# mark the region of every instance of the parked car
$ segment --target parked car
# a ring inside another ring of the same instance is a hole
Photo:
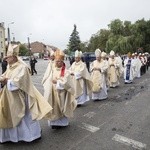
[[[48,56],[44,56],[43,59],[45,60],[49,60],[49,57]]]
[[[96,60],[95,53],[93,52],[86,52],[84,53],[83,54],[83,61],[86,62],[94,62],[92,61]]]
[[[26,61],[29,60],[29,56],[22,56],[22,60]]]

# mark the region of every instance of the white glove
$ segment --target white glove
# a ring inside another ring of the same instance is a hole
[[[56,87],[56,89],[61,90],[65,89],[64,88],[64,87],[60,80],[57,80]]]
[[[82,77],[80,73],[78,72],[76,73],[75,74],[75,79],[80,79]]]

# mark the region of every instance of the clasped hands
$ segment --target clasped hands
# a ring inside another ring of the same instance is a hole
[[[1,76],[0,81],[3,86],[7,84],[8,78],[2,77]]]
[[[110,64],[110,66],[116,66],[114,64]]]
[[[100,71],[101,73],[101,69],[99,68],[93,68],[94,71]]]
[[[61,80],[62,82],[62,79],[61,78],[57,78],[57,77],[53,80],[52,81],[53,84],[57,84],[57,80]]]

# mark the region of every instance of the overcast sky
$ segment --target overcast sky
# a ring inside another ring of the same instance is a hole
[[[76,24],[77,26],[77,30],[79,34],[81,41],[88,41],[93,33],[94,34],[99,30],[103,28],[107,28],[107,26],[112,20],[116,19],[132,21],[132,23],[139,19],[145,18],[145,20],[150,20],[150,0],[0,0],[0,22],[5,22],[5,28],[7,28],[10,22],[14,22],[14,24],[9,25],[11,34],[11,39],[14,32],[15,40],[23,42],[27,42],[27,37],[30,36],[31,42],[35,41],[39,41],[47,44],[55,46],[61,49],[65,49],[68,43],[70,35],[73,30],[73,25]]]

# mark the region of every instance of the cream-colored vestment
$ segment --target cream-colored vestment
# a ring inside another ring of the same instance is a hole
[[[106,99],[107,97],[106,79],[105,72],[107,71],[108,65],[106,65],[106,64],[103,60],[99,61],[95,60],[96,61],[92,62],[91,67],[91,76],[93,84],[92,93],[93,91],[92,95],[92,99],[96,100],[97,99],[101,100],[102,99]]]
[[[120,84],[119,81],[121,75],[120,72],[120,65],[116,58],[112,59],[113,58],[109,58],[108,62],[109,66],[108,71],[108,76],[110,87],[115,87],[119,85]]]
[[[49,120],[56,120],[63,117],[71,117],[73,116],[73,112],[75,109],[77,105],[74,95],[74,93],[73,82],[72,82],[70,73],[65,69],[65,71],[64,76],[61,76],[61,69],[63,68],[58,68],[54,66],[52,67],[49,66],[46,71],[47,72],[49,72],[48,76],[43,83],[44,89],[44,96],[48,102],[53,108],[52,113],[49,114]],[[57,80],[57,84],[55,84],[51,81],[56,80]]]
[[[74,83],[75,91],[75,97],[76,99],[83,95],[84,93],[84,91],[86,91],[86,95],[89,95],[92,91],[92,84],[93,86],[90,75],[86,67],[86,64],[81,61],[77,62],[74,62],[69,69],[72,74],[73,74],[72,79]]]
[[[18,89],[13,91],[9,91],[6,84],[1,90],[0,93],[0,128],[12,128],[17,126],[25,115],[25,95],[26,93],[29,97],[29,105],[28,103],[30,114],[31,112],[32,120],[39,120],[46,116],[52,109],[52,108],[44,98],[38,91],[33,84],[31,80],[31,75],[30,75],[28,67],[19,61],[14,64],[8,67],[5,73],[1,75],[0,79],[7,78],[13,82],[13,83]]]

